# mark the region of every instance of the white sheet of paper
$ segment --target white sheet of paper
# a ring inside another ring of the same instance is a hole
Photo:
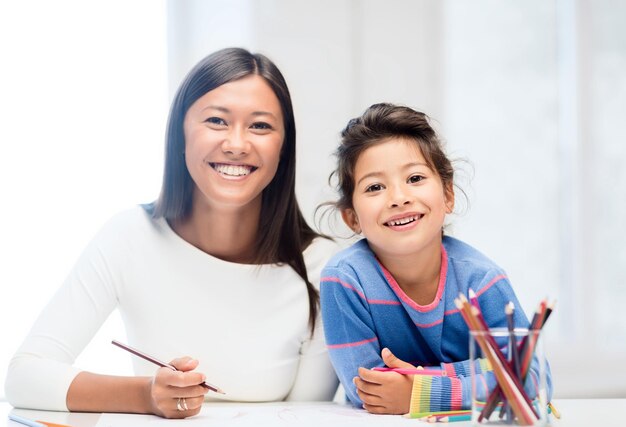
[[[206,403],[199,415],[190,418],[181,420],[170,420],[148,415],[118,414],[102,414],[96,427],[140,427],[144,425],[151,427],[174,427],[179,426],[192,427],[211,426],[228,427],[232,426],[241,427],[252,426],[256,427],[265,426],[313,426],[320,427],[343,426],[378,426],[415,425],[416,421],[397,416],[369,414],[365,411],[346,405],[331,403],[297,403],[282,402],[278,403]]]

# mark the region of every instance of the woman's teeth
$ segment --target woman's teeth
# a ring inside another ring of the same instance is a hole
[[[248,175],[252,172],[252,167],[248,166],[235,165],[219,164],[212,164],[213,167],[218,173],[231,176],[241,176]]]

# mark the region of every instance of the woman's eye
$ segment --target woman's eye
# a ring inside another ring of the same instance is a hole
[[[421,181],[426,178],[422,177],[424,176],[418,175],[412,175],[408,180],[409,183],[416,183]]]
[[[206,124],[207,123],[220,126],[225,126],[226,124],[226,122],[222,119],[218,117],[210,117],[205,120]]]
[[[375,192],[379,191],[383,189],[383,186],[380,184],[372,184],[365,189],[366,192]]]
[[[251,125],[251,129],[266,130],[272,129],[272,126],[269,124],[265,122],[256,122]]]

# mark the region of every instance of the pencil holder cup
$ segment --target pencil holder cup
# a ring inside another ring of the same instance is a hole
[[[547,391],[546,384],[547,366],[541,330],[516,329],[512,331],[504,328],[485,331],[470,331],[470,368],[472,383],[472,425],[506,425],[543,426],[547,425]]]

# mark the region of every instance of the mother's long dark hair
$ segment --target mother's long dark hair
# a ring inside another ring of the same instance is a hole
[[[242,48],[227,48],[207,56],[192,69],[181,84],[171,106],[167,129],[164,178],[160,195],[155,204],[153,214],[155,218],[163,217],[170,221],[185,220],[191,212],[194,183],[187,169],[184,156],[185,144],[183,128],[184,117],[192,104],[206,93],[226,83],[252,75],[259,75],[265,79],[279,100],[284,118],[285,136],[276,175],[263,191],[261,213],[256,242],[255,264],[286,263],[292,267],[306,284],[309,300],[309,323],[312,333],[318,310],[319,294],[309,280],[302,252],[318,234],[309,227],[300,211],[295,194],[296,132],[292,103],[286,83],[278,68],[266,57],[260,54],[253,54]]]

